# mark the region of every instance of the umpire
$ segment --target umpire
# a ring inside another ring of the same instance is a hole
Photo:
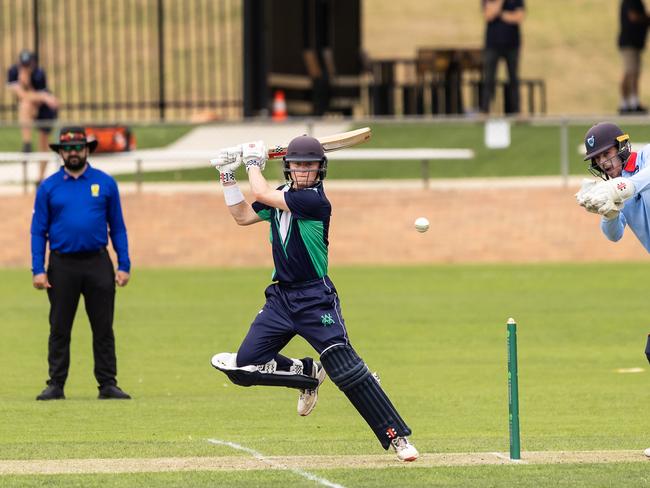
[[[87,140],[83,127],[63,127],[60,132],[58,144],[49,144],[61,157],[64,163],[60,170],[43,181],[37,191],[31,227],[31,239],[33,286],[40,290],[47,289],[50,306],[49,320],[50,328],[48,347],[49,379],[46,388],[35,399],[40,400],[64,399],[64,387],[69,370],[71,331],[79,300],[82,294],[93,334],[94,374],[99,385],[99,399],[130,399],[128,395],[117,386],[115,344],[113,328],[115,285],[124,286],[128,283],[130,267],[127,233],[123,218],[117,184],[111,176],[90,166],[87,161],[88,154],[96,148],[97,140]],[[109,233],[118,257],[118,269],[116,273],[106,247]],[[47,273],[44,267],[46,244],[48,240],[50,249]]]

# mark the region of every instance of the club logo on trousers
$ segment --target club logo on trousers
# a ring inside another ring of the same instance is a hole
[[[336,323],[329,312],[328,314],[323,314],[321,317],[321,324],[325,327],[330,326]]]

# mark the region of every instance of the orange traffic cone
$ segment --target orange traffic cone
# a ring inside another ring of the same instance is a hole
[[[276,90],[274,96],[272,116],[272,119],[276,121],[282,121],[287,119],[287,109],[284,91],[280,90]]]

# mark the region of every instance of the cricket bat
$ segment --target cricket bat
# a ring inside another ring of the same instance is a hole
[[[367,141],[371,138],[371,130],[368,126],[364,128],[323,137],[317,138],[322,145],[325,152],[329,152],[346,148],[361,144]],[[286,156],[288,144],[271,146],[268,151],[268,159],[279,159]]]
[[[345,132],[323,137],[317,138],[323,146],[325,152],[333,151],[348,148],[368,141],[371,137],[371,130],[368,126],[360,129]],[[288,146],[288,142],[284,144],[274,145],[269,148],[267,152],[268,159],[280,159],[286,155]],[[218,167],[217,160],[214,159],[210,162]]]

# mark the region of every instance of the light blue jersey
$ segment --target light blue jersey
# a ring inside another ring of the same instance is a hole
[[[635,185],[635,193],[633,197],[626,201],[623,209],[617,218],[608,221],[603,218],[601,222],[601,228],[606,237],[612,241],[619,241],[622,237],[627,224],[648,252],[650,252],[650,145],[646,145],[639,153],[632,153],[624,167],[621,176],[630,180]]]

